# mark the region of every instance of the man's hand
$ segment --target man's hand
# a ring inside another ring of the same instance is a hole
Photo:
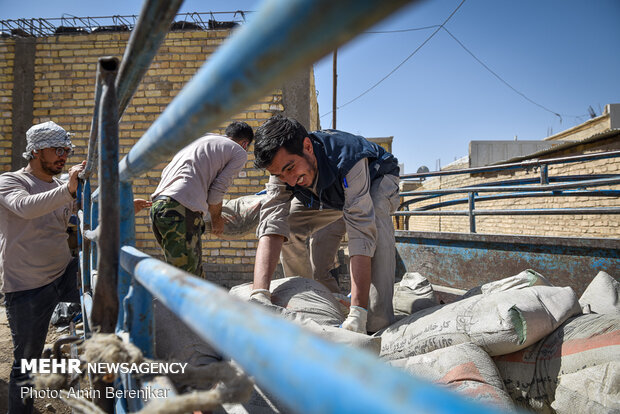
[[[265,305],[272,305],[271,296],[271,294],[269,290],[265,289],[255,289],[251,292],[250,297],[250,301],[252,301]]]
[[[137,198],[133,200],[134,208],[134,214],[137,214],[144,209],[152,206],[152,202],[148,200]]]
[[[225,221],[221,216],[222,206],[221,202],[218,204],[209,204],[208,209],[210,217],[211,227],[211,232],[215,235],[219,235],[223,233]]]
[[[354,332],[366,334],[367,332],[366,326],[367,324],[367,310],[361,307],[357,306],[351,306],[348,316],[341,326],[343,328]]]
[[[219,216],[211,216],[211,232],[215,235],[220,235],[223,233],[225,221],[223,217],[221,215]]]
[[[71,195],[75,198],[76,194],[78,185],[78,176],[81,171],[85,168],[86,162],[87,161],[83,161],[79,164],[75,165],[70,168],[68,174],[69,174],[68,189]]]

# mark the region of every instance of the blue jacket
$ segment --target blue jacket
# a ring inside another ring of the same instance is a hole
[[[317,161],[318,175],[317,191],[319,198],[309,189],[297,185],[293,187],[287,185],[288,189],[292,191],[294,196],[306,206],[313,209],[328,208],[342,210],[344,205],[344,189],[347,185],[345,177],[350,170],[356,163],[364,158],[368,158],[370,181],[387,174],[398,176],[399,172],[398,161],[392,154],[386,151],[380,146],[367,140],[363,137],[336,130],[321,130],[309,134]]]

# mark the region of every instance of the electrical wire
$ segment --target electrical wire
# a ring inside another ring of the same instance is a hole
[[[421,45],[420,45],[406,58],[391,71],[380,80],[359,95],[338,107],[335,109],[340,109],[344,107],[357,100],[371,91],[394,73],[421,49],[425,45],[441,30],[441,27],[447,23],[459,9],[464,3],[467,0],[462,0],[461,2],[442,24],[438,26],[432,26],[437,28]],[[330,111],[320,116],[321,118],[332,113],[334,111]]]

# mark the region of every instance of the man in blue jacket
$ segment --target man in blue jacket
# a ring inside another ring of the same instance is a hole
[[[324,249],[319,254],[310,251],[306,241],[320,229],[342,218],[348,236],[351,282],[351,311],[341,327],[358,332],[375,332],[392,323],[394,319],[392,301],[395,272],[395,250],[394,231],[391,215],[399,205],[398,184],[399,169],[396,157],[362,137],[335,130],[326,130],[310,133],[296,120],[278,115],[270,118],[255,133],[255,166],[269,170],[271,177],[267,186],[268,198],[262,205],[260,222],[256,232],[259,240],[254,271],[253,299],[270,303],[269,284],[280,255],[285,275],[322,279],[315,273],[317,268],[326,269],[324,264],[311,262],[318,259],[333,263],[338,244],[327,241],[313,240],[311,247]]]

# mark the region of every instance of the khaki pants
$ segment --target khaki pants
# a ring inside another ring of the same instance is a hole
[[[334,280],[328,272],[334,267],[335,258],[342,238],[346,231],[341,211],[332,209],[316,210],[308,208],[293,198],[289,215],[290,237],[282,248],[281,259],[285,276],[300,276],[317,280],[327,285],[324,281]],[[376,249],[371,262],[371,280],[368,323],[367,328],[368,332],[375,332],[391,324],[394,319],[392,301],[395,276],[395,248],[394,229],[391,215],[397,208],[399,203],[398,188],[398,176],[386,175],[376,179],[371,183],[370,194],[373,201],[377,230]]]

